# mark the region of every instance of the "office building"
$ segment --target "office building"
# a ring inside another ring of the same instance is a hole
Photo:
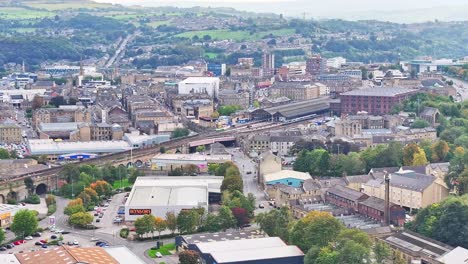
[[[217,98],[220,84],[220,79],[216,77],[190,77],[178,83],[178,94],[207,94],[211,97]]]

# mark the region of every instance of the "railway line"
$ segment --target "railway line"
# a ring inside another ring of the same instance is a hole
[[[295,120],[294,122],[282,123],[257,123],[252,127],[245,126],[238,129],[233,129],[222,131],[215,131],[186,137],[165,142],[155,146],[131,150],[99,156],[95,158],[88,159],[77,162],[74,164],[83,165],[102,165],[111,162],[111,163],[128,162],[130,159],[137,160],[142,157],[152,154],[156,155],[159,151],[160,147],[164,147],[167,149],[173,149],[197,140],[216,138],[225,136],[240,135],[246,135],[250,133],[256,133],[277,128],[285,129],[288,128],[292,128],[308,120]],[[18,181],[28,177],[45,177],[54,175],[60,172],[64,165],[42,170],[22,175],[8,180],[13,180]]]

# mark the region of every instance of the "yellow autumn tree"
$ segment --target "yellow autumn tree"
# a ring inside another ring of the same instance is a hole
[[[413,157],[413,161],[412,165],[415,166],[420,166],[425,165],[429,162],[427,160],[425,151],[423,149],[419,148],[418,152],[414,153]]]

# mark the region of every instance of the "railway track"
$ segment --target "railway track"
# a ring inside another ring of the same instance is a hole
[[[246,135],[251,133],[255,133],[278,128],[285,129],[294,127],[301,123],[306,122],[305,121],[301,121],[290,123],[286,123],[274,125],[272,124],[246,130],[242,130],[238,131],[234,130],[220,131],[215,131],[177,139],[162,143],[158,145],[145,148],[131,150],[99,156],[98,157],[84,160],[74,163],[78,165],[102,165],[111,162],[115,162],[128,161],[132,155],[133,160],[137,160],[142,157],[152,154],[156,155],[159,151],[160,147],[164,147],[167,149],[172,149],[189,143],[197,140],[215,138],[224,136],[241,135]],[[45,177],[54,175],[60,172],[64,165],[46,169],[22,175],[21,176],[9,179],[17,181],[29,177]]]

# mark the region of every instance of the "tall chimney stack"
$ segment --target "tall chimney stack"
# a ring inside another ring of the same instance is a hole
[[[384,177],[385,183],[385,210],[384,214],[385,224],[386,226],[390,225],[390,178],[391,180],[390,174],[386,171],[384,171],[385,175]]]

